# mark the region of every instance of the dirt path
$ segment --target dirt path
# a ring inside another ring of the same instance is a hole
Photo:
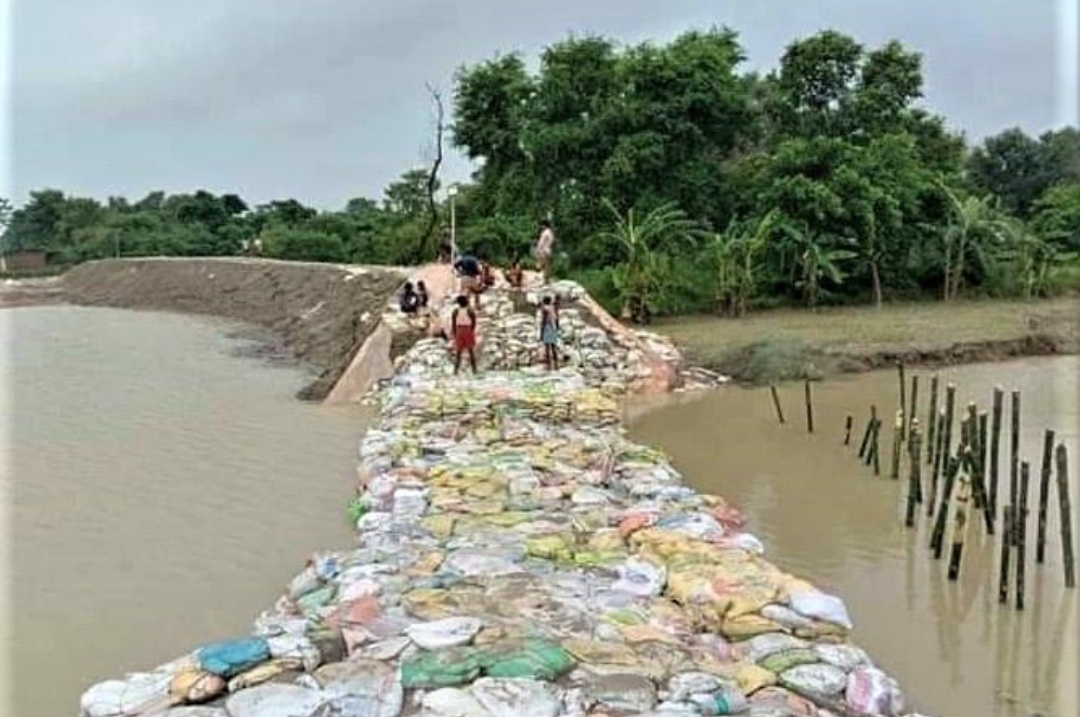
[[[868,370],[901,361],[914,365],[945,365],[1001,360],[1017,356],[1080,353],[1080,295],[1044,301],[975,301],[969,302],[896,304],[877,309],[866,307],[817,310],[780,310],[738,319],[696,317],[671,320],[658,325],[656,329],[672,337],[695,362],[745,381],[758,382]]]

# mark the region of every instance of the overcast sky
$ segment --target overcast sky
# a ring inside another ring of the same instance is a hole
[[[152,189],[232,191],[255,203],[291,196],[321,208],[336,208],[355,195],[380,196],[382,187],[406,169],[426,162],[435,121],[424,85],[429,82],[450,93],[455,68],[517,49],[529,55],[571,33],[600,33],[624,42],[667,41],[683,30],[727,24],[739,32],[749,57],[747,68],[771,69],[790,40],[834,27],[873,47],[895,36],[924,55],[927,105],[975,139],[1016,124],[1034,133],[1077,120],[1076,0],[467,0],[0,0],[7,9],[0,86],[11,106],[0,126],[5,135],[3,192],[22,202],[31,189],[49,186],[102,198],[114,193],[136,199]],[[449,164],[450,178],[466,178],[469,164],[457,156]]]

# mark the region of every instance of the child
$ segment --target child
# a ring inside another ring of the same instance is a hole
[[[557,307],[550,296],[545,296],[542,301],[542,305],[538,314],[540,340],[544,348],[546,365],[549,370],[558,370],[559,364],[558,344],[559,336],[559,319]]]
[[[509,269],[504,270],[504,275],[511,288],[516,290],[522,288],[523,282],[523,271],[521,267],[520,260],[515,260]]]
[[[454,374],[458,374],[463,351],[468,351],[470,364],[474,376],[477,371],[475,352],[476,338],[475,334],[477,321],[475,312],[469,306],[468,298],[464,295],[459,295],[456,300],[456,306],[451,315],[451,334],[453,338],[455,351]]]
[[[422,311],[428,310],[429,298],[425,283],[422,280],[417,282],[416,291],[418,302],[418,308]]]
[[[399,307],[402,312],[408,315],[412,315],[416,314],[420,306],[420,299],[416,292],[412,283],[407,281],[402,290],[399,300]]]

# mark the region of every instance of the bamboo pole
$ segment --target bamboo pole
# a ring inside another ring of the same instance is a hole
[[[938,427],[936,435],[935,460],[931,474],[930,497],[928,503],[927,515],[930,516],[934,515],[938,497],[938,486],[944,460],[945,460],[943,447],[944,439],[943,425],[944,421],[944,411],[940,411],[938,418]]]
[[[1066,588],[1074,588],[1076,583],[1075,570],[1075,562],[1073,550],[1072,524],[1067,467],[1067,452],[1064,444],[1059,444],[1055,454],[1057,473],[1057,484],[1059,505],[1061,538],[1065,579]]]
[[[876,406],[871,405],[870,410],[870,415],[860,446],[858,454],[858,459],[863,459],[866,457],[872,435],[873,427],[876,417]]]
[[[937,437],[936,431],[938,408],[938,398],[939,376],[936,374],[932,376],[931,383],[930,403],[928,421],[927,444],[927,464],[932,466],[935,460]]]
[[[785,421],[777,389],[775,385],[770,385],[770,390],[774,405],[780,424],[783,425]]]
[[[910,528],[915,525],[916,505],[921,498],[921,434],[919,420],[915,419],[912,423],[910,437],[909,486],[905,525]]]
[[[813,413],[812,402],[811,383],[809,379],[805,379],[804,383],[805,391],[806,415],[807,429],[808,433],[814,433]]]
[[[1036,545],[1036,564],[1043,564],[1045,559],[1046,536],[1049,493],[1053,459],[1055,434],[1053,430],[1047,429],[1044,433],[1044,441],[1040,480]]]
[[[956,385],[950,382],[946,388],[946,397],[945,416],[943,430],[944,435],[943,444],[944,455],[947,457],[952,455],[952,433],[955,411]]]
[[[957,493],[953,528],[951,549],[947,575],[950,582],[958,579],[967,529],[967,510],[971,489],[971,482],[969,477],[962,477],[959,482]]]
[[[969,475],[972,482],[973,492],[972,490],[973,508],[982,510],[985,500],[985,494],[981,480],[978,463],[981,453],[979,442],[978,408],[974,402],[968,402],[967,407],[967,435],[966,442],[970,450],[969,459],[971,463],[971,471]]]
[[[875,423],[871,451],[871,459],[873,467],[874,476],[880,476],[880,434],[883,421],[879,417]]]
[[[1007,604],[1008,598],[1010,543],[1008,537],[1011,533],[1013,528],[1012,523],[1012,506],[1006,505],[1003,509],[1003,528],[1000,552],[999,597],[999,604]]]
[[[998,507],[1000,441],[1002,424],[1003,406],[1003,392],[1000,386],[995,386],[993,393],[992,416],[991,430],[989,491],[992,512],[996,515]]]
[[[1010,442],[1010,501],[1013,506],[1018,506],[1017,496],[1019,487],[1019,440],[1020,418],[1020,393],[1017,389],[1011,392],[1011,419]],[[1017,529],[1024,517],[1014,513],[1014,532],[1012,538],[1014,544],[1016,543]]]
[[[906,384],[904,363],[901,360],[898,364],[899,396],[899,405],[902,411],[906,406]],[[899,439],[902,444],[905,440],[905,433],[904,428],[902,425],[901,428]]]
[[[980,452],[979,461],[980,479],[986,492],[986,500],[984,508],[984,514],[986,518],[987,533],[992,536],[995,531],[995,523],[996,519],[995,510],[989,489],[987,465],[988,445],[988,413],[982,410],[979,414],[979,440]]]
[[[910,408],[907,412],[907,423],[905,436],[910,437],[911,425],[915,420],[917,415],[919,384],[919,375],[913,375],[911,379],[911,397]]]
[[[904,428],[906,423],[903,409],[898,409],[895,414],[893,440],[892,460],[890,473],[890,477],[894,480],[899,480],[900,461],[902,446],[904,439]]]
[[[931,536],[931,546],[936,560],[942,557],[944,542],[944,534],[948,516],[950,503],[955,481],[961,461],[956,457],[948,456],[948,468],[946,472],[944,489],[941,496],[941,504],[938,511]]]
[[[845,429],[844,446],[849,446],[850,444],[854,418],[852,415],[848,414],[845,421]]]
[[[1015,606],[1017,610],[1024,610],[1025,604],[1025,578],[1026,528],[1028,507],[1029,477],[1029,465],[1025,460],[1021,465],[1019,491],[1019,506],[1017,514],[1017,526],[1015,531],[1017,552],[1017,561]]]

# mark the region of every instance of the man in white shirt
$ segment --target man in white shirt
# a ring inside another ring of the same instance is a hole
[[[551,222],[544,218],[540,223],[541,230],[534,251],[538,270],[542,272],[544,283],[550,282],[550,271],[552,254],[555,237],[551,227]]]

